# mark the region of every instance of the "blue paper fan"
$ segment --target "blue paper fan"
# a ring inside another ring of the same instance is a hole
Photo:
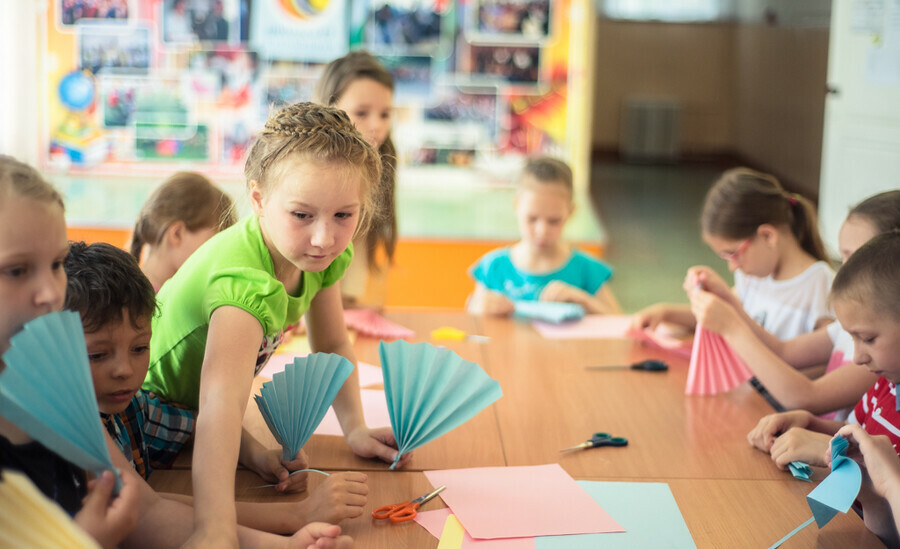
[[[515,315],[526,318],[557,324],[569,321],[575,321],[584,317],[585,311],[583,307],[575,303],[559,302],[529,301],[514,301]]]
[[[380,342],[379,351],[384,377],[384,385],[389,414],[395,438],[398,445],[398,454],[390,469],[393,469],[402,455],[446,433],[464,423],[503,395],[498,382],[488,376],[478,364],[464,360],[450,350],[439,348],[427,343],[411,344],[401,339],[390,343]]]
[[[324,417],[341,387],[353,371],[354,365],[343,356],[327,353],[313,353],[307,356],[295,358],[294,362],[287,364],[284,371],[275,373],[272,380],[263,384],[259,395],[254,398],[266,423],[283,450],[283,459],[292,460],[311,436]]]
[[[107,447],[91,376],[82,324],[78,313],[70,311],[52,313],[39,317],[26,324],[23,330],[11,338],[11,347],[2,355],[6,367],[0,375],[0,414],[50,450],[74,464],[99,476],[105,469],[116,473],[116,494],[121,487],[119,472],[114,466]]]

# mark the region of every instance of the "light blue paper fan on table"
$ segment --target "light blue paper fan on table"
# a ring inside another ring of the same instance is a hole
[[[401,339],[390,343],[380,342],[379,351],[384,378],[384,386],[391,423],[399,451],[391,469],[395,467],[401,456],[463,424],[502,396],[502,391],[498,382],[490,377],[478,364],[463,360],[454,352],[425,343],[411,344]]]
[[[90,372],[90,368],[81,320],[78,312],[64,311],[47,314],[28,322],[20,332],[11,338],[11,347],[2,355],[6,367],[0,375],[0,414],[50,450],[76,465],[99,476],[105,470],[112,470],[116,476],[115,494],[121,487],[119,471],[114,467],[106,442]]]
[[[574,303],[560,302],[528,301],[514,301],[515,314],[520,317],[535,320],[558,324],[566,322],[579,320],[585,316],[585,311],[582,306]]]
[[[266,423],[283,450],[283,459],[292,460],[309,439],[324,417],[340,389],[354,369],[353,364],[343,356],[329,353],[313,353],[304,357],[296,357],[294,362],[286,365],[285,370],[274,374],[271,380],[263,384],[259,395],[255,395],[255,400]]]

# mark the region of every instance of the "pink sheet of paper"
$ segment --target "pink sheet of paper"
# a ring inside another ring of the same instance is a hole
[[[441,496],[471,536],[476,539],[514,538],[589,533],[620,532],[625,531],[558,464],[517,467],[497,467],[426,471],[425,475],[434,486],[447,485]]]
[[[414,336],[414,332],[407,328],[391,321],[383,317],[373,310],[369,309],[349,309],[344,311],[344,318],[346,326],[356,331],[360,334],[375,338],[390,339],[397,339],[408,338]]]
[[[578,321],[560,324],[553,324],[541,322],[533,322],[534,327],[542,336],[548,339],[624,339],[631,324],[631,317],[623,315],[588,315]]]
[[[510,538],[478,540],[472,538],[466,531],[461,549],[535,549],[535,544],[534,538]],[[452,513],[449,508],[422,512],[420,510],[414,520],[428,531],[433,536],[440,539],[446,519]]]
[[[629,329],[626,335],[650,347],[661,349],[686,358],[691,358],[692,341],[678,338],[662,330],[651,330]]]
[[[744,362],[719,334],[706,331],[703,327],[698,325],[695,334],[685,393],[690,395],[699,394],[713,394],[729,391],[738,385],[750,379],[753,375]]]
[[[384,391],[364,389],[360,391],[364,416],[367,426],[371,428],[391,426],[385,395]],[[322,421],[313,434],[326,435],[343,436],[343,432],[341,428],[335,413],[331,406]]]

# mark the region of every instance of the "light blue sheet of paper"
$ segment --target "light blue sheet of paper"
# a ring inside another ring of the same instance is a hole
[[[832,472],[811,492],[807,496],[807,501],[816,520],[817,525],[820,529],[839,512],[847,513],[860,491],[862,475],[858,464],[846,456],[849,443],[844,437],[837,437],[832,442]]]
[[[577,304],[561,302],[523,301],[514,301],[515,314],[520,317],[557,324],[569,321],[575,321],[584,317],[585,311],[583,307]]]
[[[304,357],[296,357],[294,362],[287,364],[284,371],[273,374],[272,380],[263,384],[260,391],[254,398],[266,423],[283,450],[282,459],[293,460],[321,422],[343,384],[353,371],[354,365],[343,356],[329,353],[313,353]]]
[[[119,472],[113,465],[104,434],[92,381],[81,319],[77,312],[63,311],[44,315],[27,323],[21,332],[11,338],[11,347],[2,355],[6,367],[0,375],[0,413],[41,444],[72,463],[97,475],[106,470],[114,471],[116,478],[116,494],[121,487]]]
[[[812,469],[809,465],[800,461],[792,461],[788,466],[790,471],[794,478],[808,482],[811,482]]]
[[[401,456],[461,425],[502,396],[502,391],[498,382],[489,377],[478,364],[464,360],[448,349],[436,347],[428,343],[411,344],[402,339],[388,343],[380,341],[379,350],[384,378],[384,386],[390,420],[398,447],[398,455],[391,467],[393,469]]]
[[[592,547],[632,549],[645,547],[688,548],[696,547],[668,485],[664,483],[576,481],[626,531],[622,533],[614,533],[535,537],[535,549],[580,549]]]

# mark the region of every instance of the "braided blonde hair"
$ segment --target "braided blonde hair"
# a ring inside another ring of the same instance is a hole
[[[272,113],[250,151],[245,164],[244,173],[249,189],[251,181],[255,181],[264,192],[273,181],[280,180],[289,160],[331,164],[357,171],[365,183],[361,193],[360,221],[357,227],[357,234],[364,234],[378,209],[377,198],[381,181],[382,165],[378,152],[372,148],[343,111],[335,108],[305,102],[292,105]]]

